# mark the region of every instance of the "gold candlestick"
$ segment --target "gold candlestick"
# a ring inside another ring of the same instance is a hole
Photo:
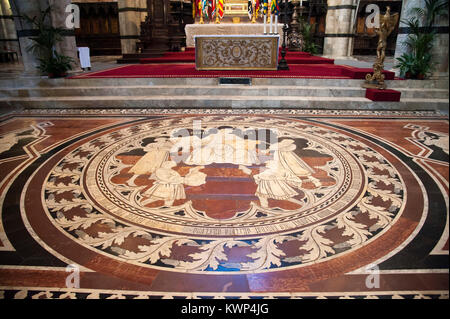
[[[256,23],[256,4],[254,1],[252,4],[252,19],[251,23]]]
[[[377,50],[377,58],[373,66],[374,72],[373,74],[366,74],[366,80],[362,87],[367,88],[386,89],[385,78],[383,72],[384,68],[385,52],[387,45],[387,39],[394,29],[398,22],[399,18],[399,13],[391,14],[389,5],[388,5],[385,15],[380,16],[380,26],[376,30],[379,37],[378,45]]]

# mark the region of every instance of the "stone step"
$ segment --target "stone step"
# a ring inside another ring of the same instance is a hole
[[[399,91],[403,94],[401,96],[404,98],[420,98],[441,99],[448,99],[449,97],[449,91],[448,89],[444,89],[422,88],[395,88],[395,90]]]
[[[14,98],[27,97],[53,97],[76,96],[107,96],[112,93],[117,96],[149,96],[160,95],[175,96],[194,95],[201,96],[205,95],[242,96],[316,96],[325,97],[329,96],[333,97],[363,97],[365,94],[365,89],[354,87],[330,87],[298,86],[215,86],[210,85],[198,86],[176,85],[157,85],[153,86],[129,86],[107,87],[67,87],[43,88],[0,89],[0,97],[10,97]]]
[[[216,78],[129,78],[89,79],[49,79],[46,77],[23,77],[14,79],[0,79],[0,88],[9,88],[68,87],[131,86],[176,85],[195,85],[199,86],[210,85],[218,85],[220,79]],[[318,87],[322,86],[331,87],[360,87],[365,82],[362,80],[340,79],[317,79],[295,78],[253,78],[251,81],[253,86],[267,85],[272,86],[307,86]],[[448,90],[448,80],[426,80],[422,81],[416,80],[398,80],[394,81],[386,81],[388,88],[395,89],[441,89]]]
[[[365,97],[365,89],[358,87],[336,87],[314,86],[279,86],[275,85],[269,86],[265,85],[255,86],[229,86],[205,85],[201,86],[187,85],[154,85],[152,86],[120,86],[116,87],[104,86],[97,86],[89,87],[85,86],[63,87],[46,87],[24,88],[15,89],[9,88],[0,88],[0,97],[9,97],[13,98],[32,97],[97,96],[107,96],[112,93],[117,96],[147,96],[162,95],[173,96],[196,95],[223,95],[246,96],[297,96],[338,97]],[[402,92],[402,98],[410,98],[449,99],[449,91],[442,89],[422,89],[400,88],[399,91]]]
[[[253,96],[205,95],[201,96],[195,95],[174,96],[160,95],[152,96],[80,96],[56,97],[0,98],[0,107],[27,108],[148,108],[271,108],[300,108],[309,109],[384,110],[440,110],[448,113],[449,99],[429,99],[405,98],[398,102],[374,102],[364,97],[329,97],[307,96]]]

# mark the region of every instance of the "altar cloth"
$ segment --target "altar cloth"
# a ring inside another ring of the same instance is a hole
[[[212,23],[206,24],[187,24],[185,28],[186,38],[186,47],[194,47],[195,43],[194,38],[199,35],[234,35],[232,34],[241,35],[264,35],[264,23],[225,23],[223,22],[219,24]],[[281,28],[283,26],[278,23],[277,32],[282,32]],[[269,25],[267,25],[266,31],[269,31]]]

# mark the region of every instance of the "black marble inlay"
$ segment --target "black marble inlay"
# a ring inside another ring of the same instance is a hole
[[[219,85],[251,85],[251,78],[219,78]]]

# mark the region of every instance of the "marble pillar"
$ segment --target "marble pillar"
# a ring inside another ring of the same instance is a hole
[[[435,76],[444,76],[448,77],[448,56],[449,36],[448,32],[449,22],[448,17],[441,17],[436,21],[435,25],[438,29],[436,40],[433,47],[433,61],[437,63],[435,72],[434,73]],[[410,52],[405,43],[409,35],[407,25],[402,21],[408,20],[417,15],[411,9],[415,7],[424,7],[424,1],[407,0],[403,0],[400,18],[399,31],[396,44],[395,59],[406,53]],[[397,75],[399,75],[399,70],[395,69]],[[445,33],[445,27],[447,31]]]
[[[38,68],[39,62],[36,56],[28,49],[34,42],[28,38],[36,31],[34,25],[19,17],[26,15],[30,17],[39,16],[42,10],[45,10],[48,6],[48,2],[45,0],[36,0],[32,1],[26,0],[9,0],[10,2],[12,11],[15,17],[14,20],[18,36],[21,52],[22,60],[24,68],[24,75],[40,75]]]
[[[12,11],[15,16],[14,20],[18,35],[24,68],[24,75],[39,75],[39,71],[37,68],[39,62],[36,56],[31,52],[28,49],[33,42],[29,38],[33,36],[37,31],[33,25],[29,23],[24,19],[18,18],[21,16],[26,15],[30,17],[40,16],[42,11],[46,10],[51,5],[53,9],[50,17],[50,21],[54,27],[59,27],[66,28],[65,22],[67,17],[66,6],[71,3],[71,0],[35,0],[31,1],[27,0],[9,0],[10,2]],[[57,44],[56,49],[61,54],[72,57],[75,61],[75,71],[79,70],[75,37],[73,30],[67,30],[67,34],[63,37],[63,41]]]
[[[442,30],[446,30],[448,31],[438,32],[437,37],[432,51],[433,55],[433,60],[437,63],[435,72],[434,73],[435,76],[444,77],[448,78],[449,74],[449,32],[448,34],[449,26],[449,20],[448,16],[446,17],[444,16],[439,18],[436,22],[436,26]]]
[[[70,13],[66,13],[66,7],[71,4],[72,0],[48,0],[52,8],[51,16],[52,24],[55,27],[66,29],[66,33],[62,41],[57,44],[56,47],[57,52],[63,55],[71,57],[75,62],[74,68],[71,72],[81,71],[77,54],[77,48],[75,34],[74,29],[68,29],[66,25],[66,20],[69,14]]]
[[[355,19],[357,1],[353,0],[328,0],[328,9],[326,19],[326,25],[323,56],[334,58],[350,58],[352,54],[351,50],[353,41],[353,35],[354,31],[353,26]]]
[[[119,16],[120,34],[121,38],[122,54],[129,54],[136,53],[136,44],[139,38],[141,29],[140,31],[141,22],[145,21],[147,15],[146,10],[147,5],[146,0],[118,0]]]
[[[9,1],[10,0],[0,0],[0,49],[9,51],[13,51],[19,53],[20,51],[13,15]]]

